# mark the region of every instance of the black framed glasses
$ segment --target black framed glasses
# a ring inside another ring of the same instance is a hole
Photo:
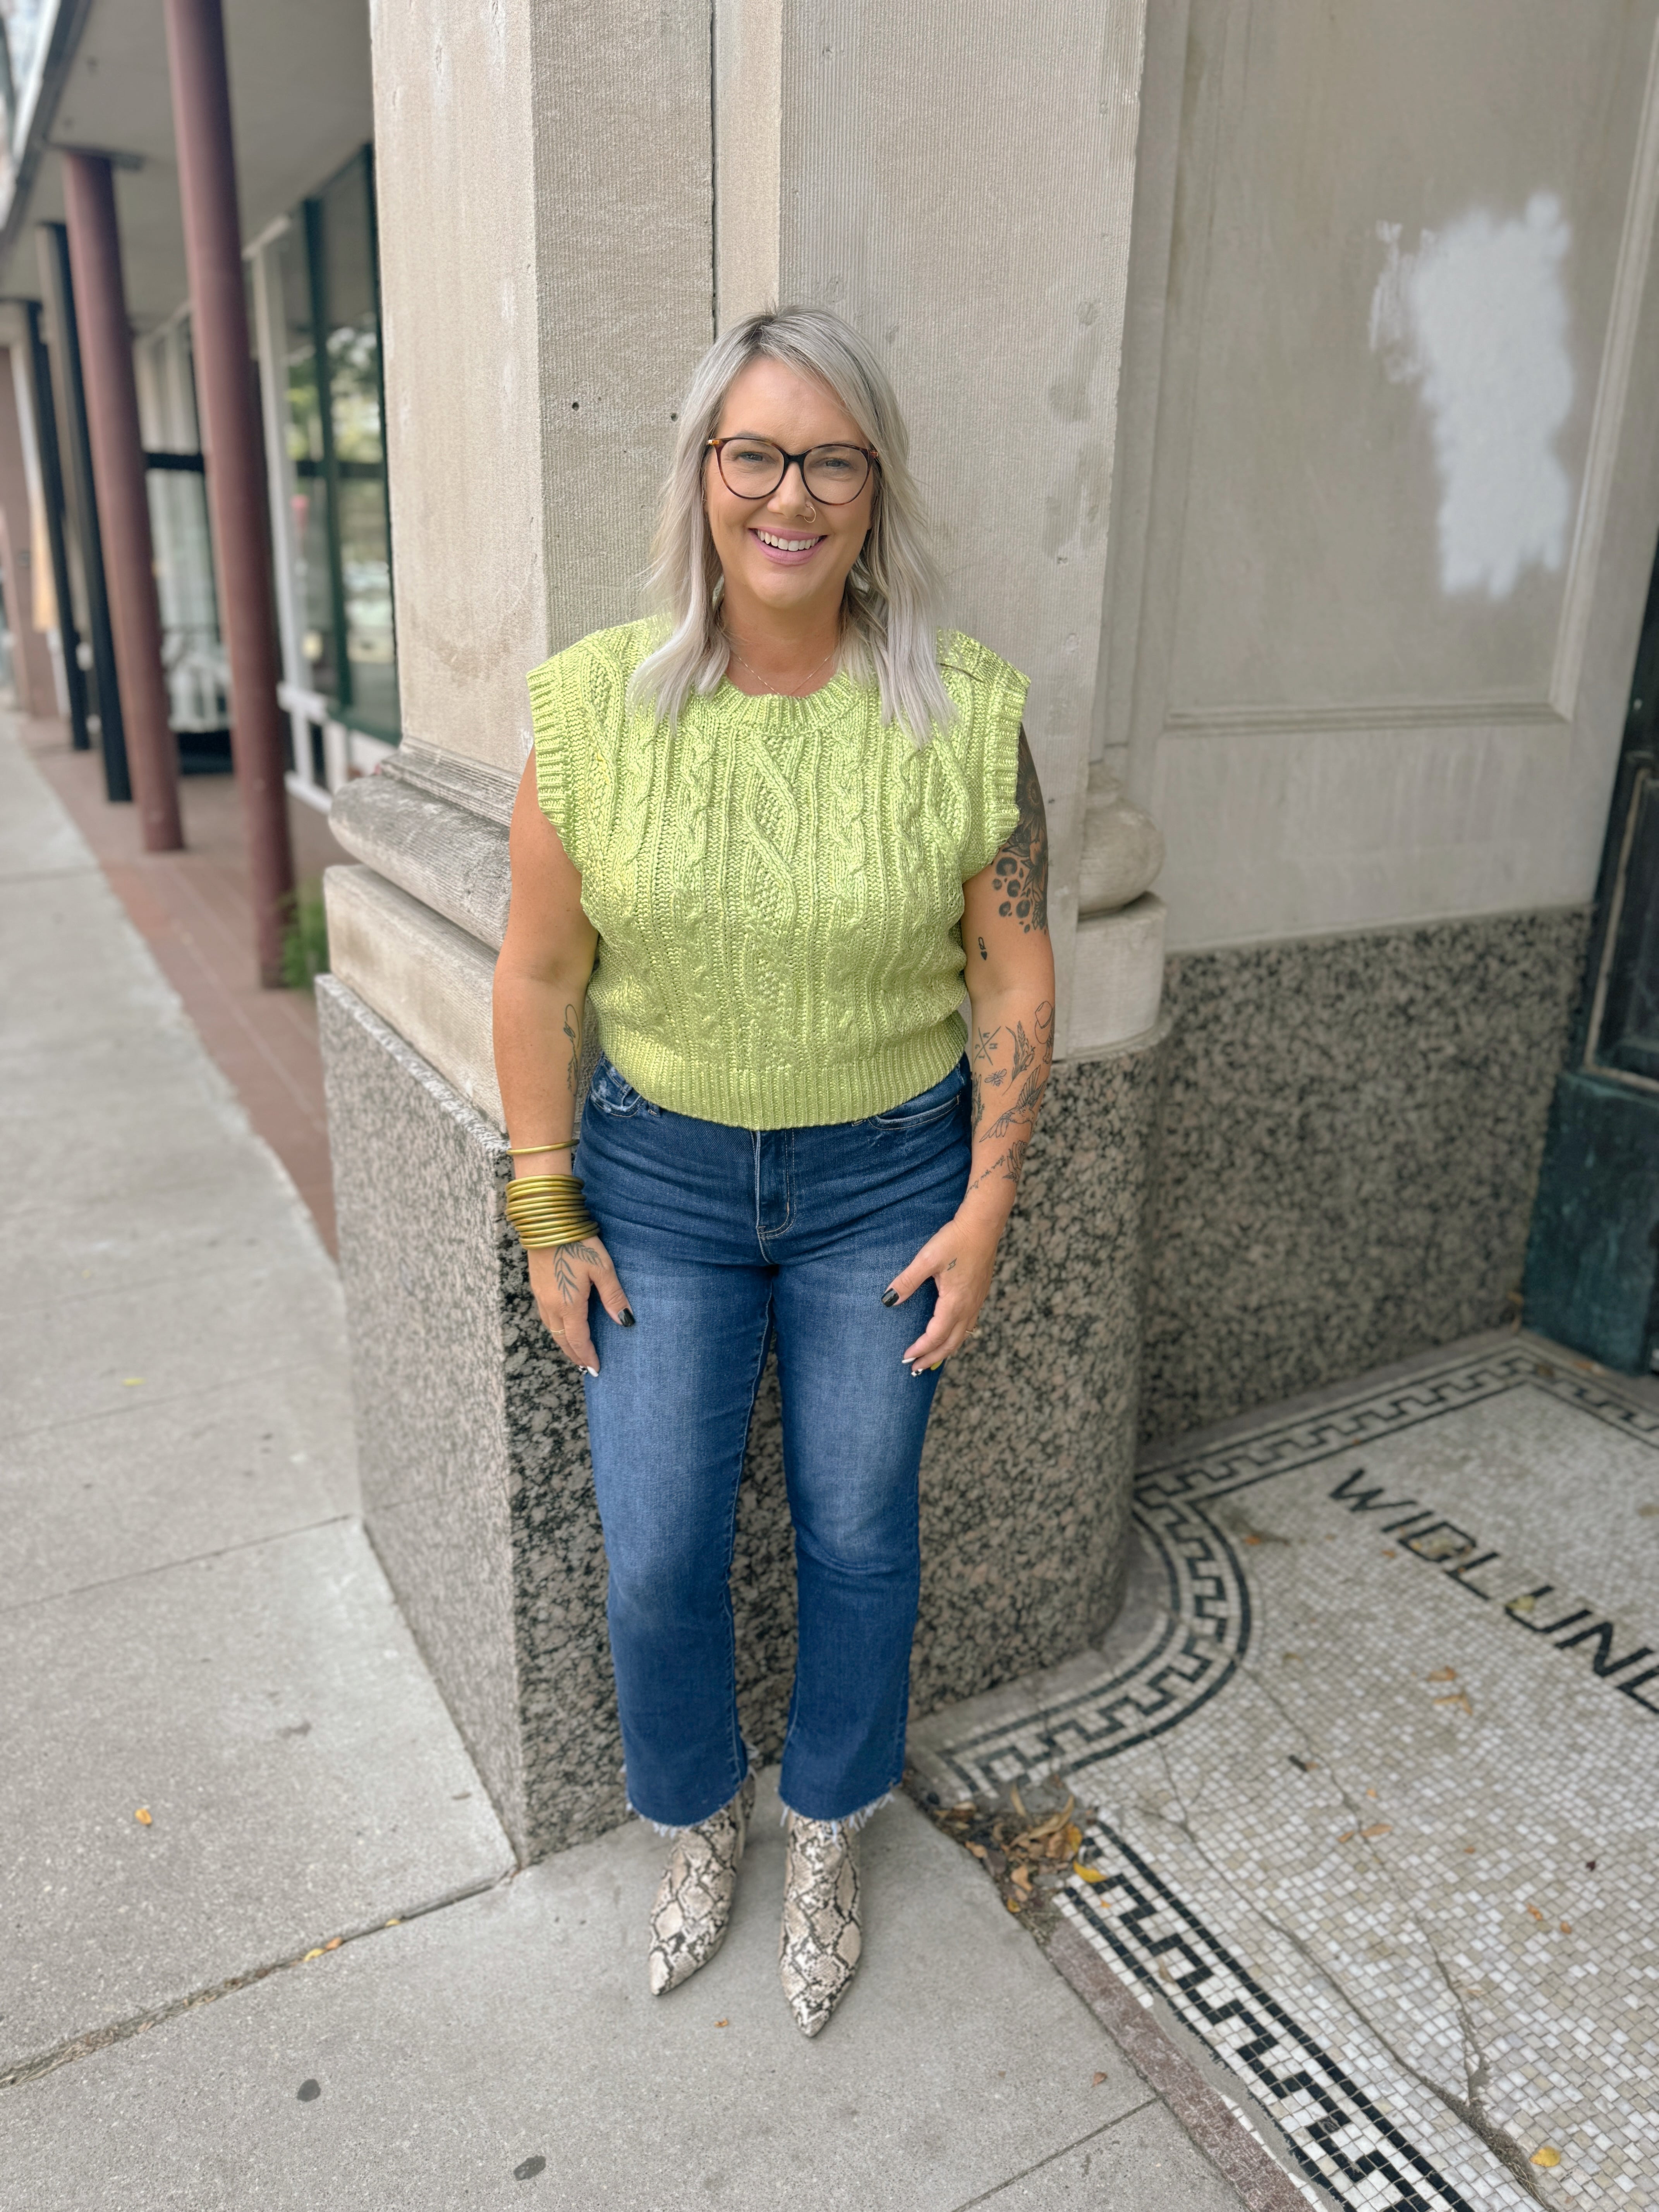
[[[806,494],[814,500],[830,506],[848,503],[860,495],[879,456],[877,450],[852,444],[833,443],[817,446],[799,453],[788,453],[769,441],[740,434],[707,441],[726,488],[745,501],[768,498],[777,490],[791,465],[799,465]]]

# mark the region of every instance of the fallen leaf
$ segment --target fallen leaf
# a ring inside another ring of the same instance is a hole
[[[723,2029],[729,2025],[729,2019],[724,2018],[716,2021],[714,2026],[718,2028]]]
[[[331,1951],[340,1948],[343,1939],[338,1936],[328,1940],[322,1948],[325,1951]]]
[[[1072,1869],[1074,1875],[1091,1885],[1103,1884],[1106,1878],[1102,1871],[1093,1867],[1085,1866],[1074,1859]]]
[[[1366,1827],[1360,1832],[1364,1839],[1372,1839],[1392,1832],[1391,1824],[1378,1823]]]
[[[153,1815],[148,1807],[140,1807],[135,1810],[134,1818],[139,1824],[148,1826],[153,1824]]]
[[[1012,1897],[1005,1899],[1006,1908],[1012,1914],[1017,1915],[1022,1908],[1023,1900]]]
[[[1542,2146],[1532,2154],[1530,2162],[1543,2168],[1553,2168],[1561,2164],[1561,2153],[1554,2146],[1547,2144]]]
[[[123,1378],[123,1387],[140,1387],[143,1385],[144,1378],[133,1376]]]
[[[323,1955],[321,1946],[307,1952],[305,1955],[305,1963]]]
[[[1541,1923],[1544,1917],[1540,1911],[1529,1902],[1525,1908],[1529,1915],[1537,1922]]]
[[[1398,1557],[1397,1551],[1391,1547],[1384,1547],[1382,1555],[1385,1559],[1393,1559]]]
[[[1456,1671],[1449,1667],[1444,1667],[1424,1677],[1426,1682],[1437,1683],[1449,1682],[1456,1680]]]
[[[982,1862],[987,1858],[986,1847],[977,1842],[969,1841],[965,1846],[969,1852]]]
[[[1344,1844],[1352,1839],[1358,1832],[1351,1829],[1339,1836],[1337,1839],[1340,1844]]]
[[[1459,1692],[1436,1698],[1432,1702],[1437,1706],[1456,1706],[1472,1717],[1474,1706],[1466,1693]]]
[[[1247,1546],[1257,1546],[1263,1542],[1264,1539],[1260,1534],[1253,1532],[1245,1535],[1243,1540]]]
[[[1378,1794],[1375,1790],[1368,1789],[1364,1792],[1366,1797],[1374,1801],[1377,1800]]]
[[[1029,1895],[1031,1887],[1032,1877],[1030,1869],[1023,1864],[1014,1869],[1011,1878],[1014,1885],[1025,1895]]]
[[[385,1927],[389,1928],[401,1924],[401,1916],[394,1916],[384,1923]]]
[[[1281,1662],[1286,1664],[1299,1664],[1302,1661],[1302,1655],[1297,1652],[1286,1651],[1281,1655]]]
[[[1595,1858],[1585,1863],[1586,1871],[1591,1873],[1595,1871],[1597,1862]]]
[[[1021,1797],[1018,1786],[1011,1784],[1010,1790],[1010,1796],[1016,1811],[1023,1820],[1029,1818],[1027,1809]]]
[[[1560,1933],[1565,1936],[1570,1936],[1572,1932],[1571,1924],[1563,1921],[1559,1923]]]
[[[1105,2083],[1109,2078],[1108,2075],[1104,2072],[1097,2071],[1092,2075],[1091,2087],[1097,2087]]]

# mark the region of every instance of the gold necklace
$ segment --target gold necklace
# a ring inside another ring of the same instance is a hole
[[[817,673],[828,665],[840,650],[840,639],[829,653],[810,671],[794,690],[781,690],[781,696],[799,697],[805,695],[805,688]],[[734,659],[764,686],[769,686],[771,681],[753,665],[738,649],[728,633],[728,651]],[[780,687],[770,686],[775,690]]]

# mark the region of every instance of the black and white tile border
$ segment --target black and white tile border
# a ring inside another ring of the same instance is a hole
[[[1243,2085],[1250,2097],[1272,2118],[1307,2175],[1352,2212],[1477,2212],[1474,2203],[1376,2103],[1341,2061],[1267,1992],[1226,1946],[1110,1826],[1097,1818],[1086,1827],[1081,1861],[1102,1878],[1093,1884],[1074,1875],[1061,1894],[1061,1908],[1143,2003],[1155,1991]]]

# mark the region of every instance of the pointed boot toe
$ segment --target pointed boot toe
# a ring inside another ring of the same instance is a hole
[[[715,1955],[728,1927],[755,1791],[752,1774],[735,1798],[707,1820],[677,1832],[651,1914],[647,1978],[652,1995],[660,1996],[684,1984]]]
[[[851,1984],[862,1952],[857,1836],[843,1825],[805,1820],[792,1813],[788,1816],[788,1861],[780,1945],[780,1974],[783,1990],[800,2032],[810,2039],[821,2033]]]

